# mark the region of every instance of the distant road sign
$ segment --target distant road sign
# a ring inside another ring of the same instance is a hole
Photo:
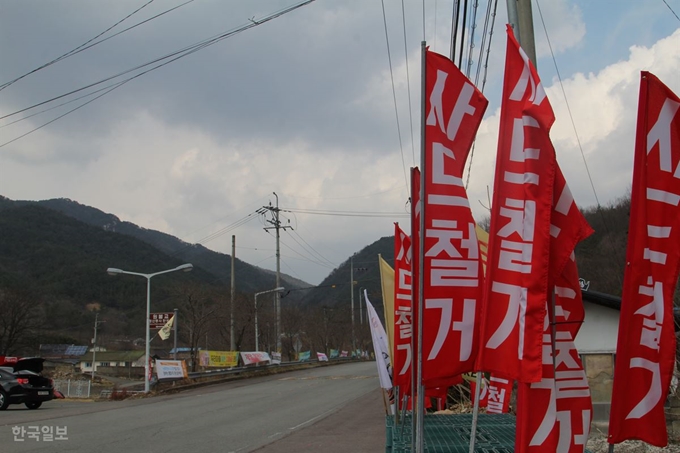
[[[167,312],[165,313],[151,313],[149,321],[150,321],[150,329],[161,329],[169,320],[174,314],[173,312]]]

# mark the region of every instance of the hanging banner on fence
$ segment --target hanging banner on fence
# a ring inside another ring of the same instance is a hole
[[[320,361],[328,361],[328,358],[326,354],[324,353],[317,352],[317,360]]]
[[[188,374],[186,364],[183,360],[155,360],[155,367],[157,375],[159,380],[166,379],[177,379],[188,378]]]
[[[241,358],[244,364],[245,365],[249,365],[257,363],[266,362],[270,362],[271,359],[268,353],[264,352],[241,352]]]
[[[300,352],[298,355],[298,359],[300,362],[305,361],[309,361],[311,356],[311,351],[306,351],[304,352]]]
[[[238,365],[238,351],[199,351],[199,365],[205,367],[234,367]]]
[[[341,357],[345,358],[348,357],[349,354],[348,351],[343,351],[345,350],[341,351],[340,356]]]
[[[331,349],[330,352],[330,358],[338,358],[339,356],[339,350],[335,349]]]
[[[280,364],[281,362],[281,353],[279,352],[271,352],[270,357],[271,355],[271,363],[274,364]]]

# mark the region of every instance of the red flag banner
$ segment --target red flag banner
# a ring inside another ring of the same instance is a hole
[[[543,343],[543,378],[539,383],[518,383],[518,406],[515,451],[535,453],[583,453],[588,438],[592,414],[592,405],[587,378],[581,361],[574,343],[574,339],[583,321],[585,312],[583,306],[576,264],[573,258],[567,261],[563,274],[556,280],[555,293],[555,313],[553,317],[555,324],[554,359],[552,354],[553,346],[553,333],[547,317],[545,317]]]
[[[487,394],[487,413],[508,413],[511,396],[512,393],[513,381],[511,380],[491,375],[489,380]]]
[[[615,369],[609,429],[609,443],[618,443],[628,439],[638,439],[659,447],[667,445],[667,434],[663,407],[672,377],[676,344],[674,332],[673,299],[680,263],[680,135],[680,99],[650,72],[642,72],[640,90],[631,200],[631,210]]]
[[[498,146],[491,218],[489,251],[481,333],[481,342],[477,368],[507,378],[525,382],[540,382],[542,375],[541,358],[546,295],[548,291],[548,277],[550,238],[550,222],[555,170],[555,154],[549,138],[549,130],[555,118],[535,69],[513,36],[509,26]]]
[[[393,371],[394,377],[394,385],[399,387],[402,395],[410,394],[412,355],[411,343],[413,330],[411,301],[412,293],[412,283],[411,264],[412,260],[411,249],[411,238],[403,232],[397,223],[395,223],[395,288],[394,345],[393,355],[394,359]]]
[[[423,384],[427,387],[443,385],[453,377],[472,370],[474,366],[478,319],[481,302],[483,272],[473,218],[462,179],[465,162],[488,102],[484,97],[454,64],[446,57],[426,51],[426,84],[424,172],[423,202],[424,230],[423,295]]]

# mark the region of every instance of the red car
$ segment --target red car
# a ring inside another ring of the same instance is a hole
[[[55,398],[52,380],[41,375],[44,359],[42,358],[23,358],[13,361],[4,361],[0,368],[0,410],[4,410],[11,404],[24,404],[29,409],[36,409],[40,407],[44,401],[48,401]]]

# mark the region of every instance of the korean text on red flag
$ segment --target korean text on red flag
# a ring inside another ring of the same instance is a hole
[[[548,290],[548,279],[551,209],[555,168],[555,154],[548,134],[555,117],[535,69],[513,36],[509,26],[499,138],[495,174],[491,219],[489,248],[478,369],[523,382],[539,382],[542,376],[541,362],[545,301]]]
[[[423,384],[430,387],[445,383],[453,377],[473,370],[477,343],[476,328],[481,301],[483,273],[474,222],[462,179],[465,162],[488,102],[484,97],[448,58],[426,51],[426,107],[424,164],[423,168],[424,182],[422,202],[425,232],[421,232],[423,239],[423,310],[422,317]]]
[[[628,439],[638,439],[659,447],[667,445],[664,405],[672,376],[676,349],[673,313],[673,299],[680,263],[680,114],[680,99],[650,72],[642,72],[639,100],[634,162],[630,220],[615,369],[609,428],[609,443],[618,443]]]

